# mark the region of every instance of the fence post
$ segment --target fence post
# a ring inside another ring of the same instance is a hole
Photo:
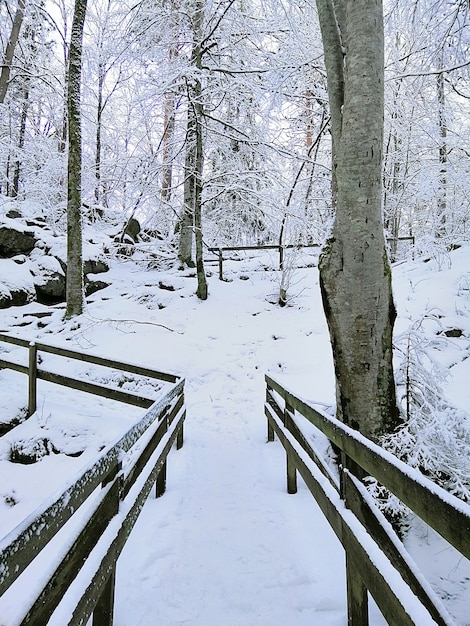
[[[368,594],[360,573],[354,563],[349,551],[346,548],[346,572],[347,596],[348,626],[369,626],[368,603]]]
[[[184,411],[184,418],[180,428],[177,435],[176,445],[176,449],[179,450],[183,447],[184,439],[184,429],[183,431],[184,425],[184,420],[186,416],[186,411]],[[184,402],[184,396],[183,398],[183,404]]]
[[[290,454],[286,448],[287,483],[287,490],[289,494],[293,494],[297,493],[297,477],[296,468],[294,463]],[[284,415],[284,425],[286,429],[290,431],[290,423],[294,410],[286,400]]]
[[[29,363],[28,386],[28,418],[36,411],[37,405],[37,347],[34,341],[29,343]]]
[[[155,484],[155,497],[158,498],[162,496],[165,493],[166,489],[167,465],[167,460],[165,459],[164,463],[163,463],[157,476]],[[165,422],[165,433],[168,429],[169,424],[168,422],[168,418],[167,414],[164,418]]]
[[[269,442],[273,442],[274,440],[274,430],[270,422],[269,417],[267,420],[267,441]],[[266,385],[266,402],[269,406],[271,403],[270,396],[270,392],[272,392],[272,388],[268,385]]]
[[[116,567],[116,561],[104,586],[98,601],[94,608],[92,622],[93,626],[113,626]],[[121,470],[121,464],[119,461],[106,479],[102,484],[102,488],[106,486],[109,482],[114,481],[109,494],[109,504],[106,508],[106,517],[110,520],[118,513],[121,495],[121,476],[117,476]]]
[[[219,272],[219,280],[222,281],[223,281],[223,253],[221,248],[219,248],[218,251]]]
[[[348,626],[369,626],[368,597],[368,593],[360,572],[356,567],[347,544],[344,544],[346,559],[346,582],[347,596]],[[351,484],[344,472],[346,470],[359,477],[364,476],[364,471],[351,459],[342,451],[341,456],[340,490],[341,496],[344,501],[347,508],[351,508],[349,504],[349,496]]]

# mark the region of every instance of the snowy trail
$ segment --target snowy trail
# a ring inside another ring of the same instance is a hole
[[[263,412],[265,371],[277,372],[315,395],[331,393],[332,371],[324,356],[329,345],[323,321],[313,320],[308,308],[291,309],[288,314],[257,299],[257,285],[246,280],[241,287],[212,280],[210,301],[186,310],[186,319],[178,318],[184,335],[161,336],[160,350],[170,370],[179,371],[186,377],[185,391],[187,410],[184,447],[180,451],[172,450],[168,462],[167,492],[159,500],[149,498],[118,564],[115,626],[214,626],[347,626],[343,549],[301,479],[297,495],[287,495],[285,479],[285,454],[280,442],[266,444],[266,419]],[[307,289],[314,306],[319,307],[319,291]],[[311,375],[318,372],[314,386]],[[373,625],[384,623],[371,619]]]
[[[240,395],[240,381],[222,371],[214,371],[188,385],[188,416],[186,424],[184,449],[170,456],[168,466],[168,490],[162,499],[149,501],[120,561],[118,575],[116,626],[126,626],[130,614],[134,625],[162,624],[167,625],[188,624],[200,626],[222,623],[226,626],[246,624],[272,625],[276,624],[337,626],[346,624],[344,597],[340,590],[343,567],[342,550],[305,488],[295,496],[286,495],[284,480],[284,455],[280,444],[266,444],[262,404],[253,402],[256,390]],[[213,388],[221,389],[218,398],[212,395]]]

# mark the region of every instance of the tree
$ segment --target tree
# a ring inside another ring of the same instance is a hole
[[[18,0],[17,8],[12,23],[11,33],[4,54],[2,67],[0,75],[0,104],[4,102],[9,85],[11,68],[14,55],[24,17],[25,7],[25,0]]]
[[[189,77],[187,87],[188,103],[186,149],[183,218],[181,222],[181,233],[179,253],[179,258],[182,263],[192,265],[191,255],[189,246],[189,255],[187,243],[192,237],[191,228],[194,221],[195,240],[196,248],[197,294],[201,300],[206,300],[208,293],[207,284],[203,262],[202,211],[203,140],[202,131],[203,106],[202,99],[202,88],[200,75],[202,67],[204,6],[202,0],[196,0],[193,21],[193,39],[191,57],[191,65],[195,74]]]
[[[81,112],[80,101],[83,33],[87,4],[87,0],[75,0],[75,5],[72,26],[69,54],[67,85],[68,135],[68,185],[67,208],[67,248],[66,317],[69,318],[82,313],[83,309],[83,268],[82,257],[81,172],[82,153],[81,144]]]
[[[334,356],[338,418],[375,440],[398,425],[398,418],[392,362],[392,332],[396,315],[391,288],[391,274],[385,247],[382,218],[382,166],[384,110],[383,81],[383,10],[381,0],[316,0],[324,48],[332,126],[333,164],[333,202],[336,213],[331,233],[322,252],[319,265],[322,295]]]

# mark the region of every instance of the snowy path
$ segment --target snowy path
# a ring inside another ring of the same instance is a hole
[[[169,626],[178,624],[235,626],[257,624],[267,626],[276,624],[337,626],[346,624],[344,600],[342,550],[305,488],[294,497],[285,493],[283,450],[279,443],[266,444],[262,402],[253,405],[251,394],[240,394],[239,382],[222,372],[213,372],[211,376],[188,385],[188,411],[184,448],[169,457],[168,491],[163,498],[148,503],[119,564],[116,615],[116,626],[127,626],[131,615],[133,625],[159,624]],[[204,396],[205,389],[220,388],[220,397]]]
[[[166,368],[184,374],[187,411],[184,448],[172,451],[168,461],[167,491],[161,499],[149,498],[118,564],[115,626],[280,626],[347,626],[343,550],[301,479],[297,495],[287,495],[285,480],[285,454],[280,442],[266,444],[266,420],[263,412],[265,371],[282,374],[282,379],[323,399],[332,395],[333,378],[324,320],[310,313],[319,307],[319,291],[305,281],[308,306],[284,310],[271,306],[257,296],[260,287],[250,281],[228,284],[212,279],[210,300],[186,309],[185,318],[168,319],[169,324],[179,322],[183,335],[159,334],[159,352]],[[373,626],[384,623],[380,618],[370,620]]]

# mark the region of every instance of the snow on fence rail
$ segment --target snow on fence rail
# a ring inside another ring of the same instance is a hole
[[[176,375],[157,371],[137,365],[106,359],[98,356],[36,342],[32,342],[12,335],[0,334],[0,341],[29,349],[28,365],[22,364],[16,361],[0,358],[0,367],[14,370],[28,375],[29,380],[28,391],[28,417],[36,411],[36,398],[37,380],[39,379],[121,402],[144,408],[150,407],[154,400],[138,394],[111,387],[67,376],[38,367],[38,352],[50,353],[54,355],[93,364],[165,382],[174,383],[180,378]]]
[[[369,625],[367,591],[371,594],[388,623],[394,626],[425,626],[429,624],[450,625],[455,623],[429,585],[389,524],[374,504],[363,484],[354,474],[373,476],[466,557],[470,559],[470,506],[439,487],[418,472],[340,421],[320,412],[288,391],[271,377],[266,376],[266,395],[265,412],[268,423],[268,441],[273,441],[276,434],[286,450],[287,466],[287,491],[296,494],[298,471],[345,549],[348,604],[348,623],[352,626]],[[301,415],[323,433],[341,452],[340,483],[302,432],[299,419]]]
[[[131,371],[169,382],[155,399],[147,399],[146,411],[142,418],[114,443],[105,448],[60,494],[52,496],[0,541],[0,595],[11,594],[13,599],[22,598],[21,615],[15,624],[23,626],[53,623],[73,625],[85,624],[93,613],[93,625],[111,626],[113,622],[114,584],[116,563],[152,487],[156,483],[156,497],[165,492],[167,456],[174,442],[179,450],[183,444],[183,423],[185,418],[184,379],[131,365]],[[54,348],[54,353],[103,365],[110,365],[105,359]],[[36,559],[44,549],[48,559],[47,576]],[[84,384],[75,387],[94,394],[96,385]],[[37,594],[31,594],[31,583],[38,577],[40,582]],[[53,382],[66,383],[71,379],[55,376]],[[52,351],[51,347],[37,344],[41,350]],[[133,399],[123,394],[121,400],[126,403]],[[17,345],[29,344],[13,338]],[[0,367],[12,366],[2,360]],[[28,373],[24,368],[14,367],[18,371]],[[74,515],[85,508],[85,514]],[[37,375],[49,380],[38,370]],[[65,526],[66,534],[58,534]],[[110,397],[118,399],[114,393]]]

